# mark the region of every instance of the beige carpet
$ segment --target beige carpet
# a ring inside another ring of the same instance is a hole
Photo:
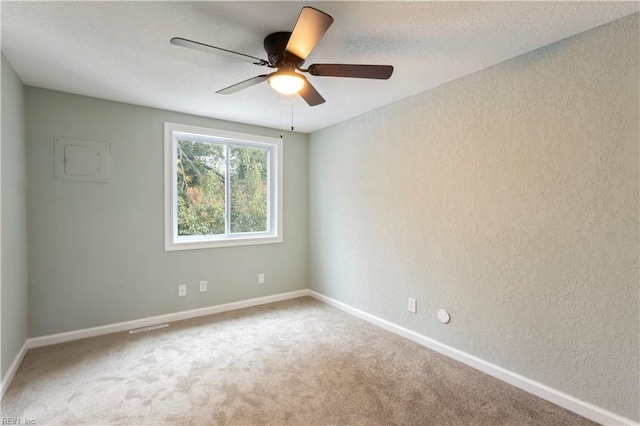
[[[293,300],[174,323],[169,328],[140,334],[119,333],[62,344],[29,350],[2,403],[2,416],[27,418],[39,425],[52,424],[83,425],[113,424],[248,425],[260,424],[327,425],[571,425],[593,424],[585,419],[477,371],[310,298]]]

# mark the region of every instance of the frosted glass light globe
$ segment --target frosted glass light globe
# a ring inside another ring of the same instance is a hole
[[[284,95],[291,95],[299,92],[304,86],[305,82],[303,78],[295,73],[281,72],[277,72],[269,77],[268,82],[273,89],[280,93]]]

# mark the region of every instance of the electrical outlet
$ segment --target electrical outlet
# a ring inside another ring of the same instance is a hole
[[[264,284],[265,282],[265,275],[264,273],[260,273],[259,275],[258,273],[258,284]]]
[[[418,312],[417,311],[417,304],[416,299],[412,298],[409,298],[408,301],[408,311],[414,313]]]
[[[201,292],[205,292],[207,291],[207,287],[208,285],[206,280],[201,280],[199,284],[199,291]]]
[[[178,296],[181,297],[186,296],[187,294],[187,285],[185,284],[183,284],[178,286]]]

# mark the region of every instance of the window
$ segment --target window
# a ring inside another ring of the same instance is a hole
[[[281,139],[204,128],[170,123],[165,123],[165,251],[282,242],[282,164],[283,148]]]

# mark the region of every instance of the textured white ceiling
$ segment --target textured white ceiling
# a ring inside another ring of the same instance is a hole
[[[4,2],[0,3],[2,18],[2,51],[25,84],[77,94],[276,128],[289,128],[292,120],[296,131],[311,132],[483,69],[503,61],[638,11],[639,2],[240,2],[85,2]],[[328,102],[311,108],[298,97],[292,99],[280,96],[264,83],[231,95],[216,95],[216,90],[265,72],[265,68],[215,55],[171,45],[169,39],[178,36],[264,58],[262,43],[264,36],[277,31],[291,31],[301,8],[307,4],[334,16],[334,23],[304,64],[325,63],[389,64],[395,67],[394,75],[386,81],[321,77],[307,77]]]

